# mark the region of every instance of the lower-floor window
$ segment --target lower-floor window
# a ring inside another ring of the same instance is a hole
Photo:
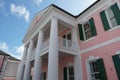
[[[96,60],[92,60],[88,61],[89,67],[89,77],[90,79],[88,80],[107,80],[106,71],[104,65],[103,59],[94,59]]]
[[[114,55],[112,56],[115,68],[118,78],[118,80],[120,80],[120,54],[118,55]]]
[[[100,73],[98,69],[98,66],[96,61],[91,61],[93,62],[89,62],[90,70],[91,80],[100,80]]]
[[[42,80],[46,80],[46,72],[43,72],[42,75]]]
[[[74,80],[74,67],[72,66],[68,66],[70,67],[65,67],[64,70],[64,80]]]

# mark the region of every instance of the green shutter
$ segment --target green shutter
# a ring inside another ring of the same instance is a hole
[[[120,80],[120,59],[119,55],[116,55],[112,56],[115,67],[117,74],[119,80]]]
[[[80,40],[84,40],[83,32],[82,25],[83,24],[78,24],[79,33],[80,39]]]
[[[118,6],[117,3],[112,6],[111,7],[112,10],[116,19],[118,25],[120,25],[120,11]]]
[[[103,24],[104,30],[106,31],[110,29],[110,25],[109,25],[105,12],[106,11],[102,11],[100,14],[101,19]]]
[[[67,67],[65,67],[63,71],[64,73],[63,72],[64,76],[63,74],[64,80],[67,80]]]
[[[93,36],[97,35],[95,26],[94,21],[94,19],[92,17],[89,21],[92,33]]]
[[[98,69],[100,73],[100,80],[107,80],[106,72],[104,66],[103,59],[98,59],[97,61]]]

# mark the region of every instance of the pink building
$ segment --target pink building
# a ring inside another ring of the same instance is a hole
[[[0,50],[0,80],[16,80],[16,76],[19,62],[21,61],[17,59],[4,52]]]
[[[57,6],[53,4],[41,11],[36,14],[33,19],[25,36],[23,40],[24,47],[24,51],[22,60],[19,67],[18,72],[17,80],[120,80],[120,0],[98,0],[81,13],[79,15],[75,16]]]

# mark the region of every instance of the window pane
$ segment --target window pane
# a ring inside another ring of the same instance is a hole
[[[117,25],[116,19],[114,18],[112,18],[111,21],[112,27],[116,27]]]
[[[114,17],[114,15],[111,9],[108,9],[107,12],[110,18]]]
[[[91,62],[89,63],[90,67],[91,80],[100,80],[98,68],[96,61]]]
[[[90,29],[89,31],[85,32],[86,39],[88,39],[92,37],[92,33]]]

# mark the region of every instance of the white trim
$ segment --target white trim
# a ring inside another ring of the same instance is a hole
[[[115,54],[120,54],[120,50],[119,50],[115,52],[117,53]]]
[[[84,41],[82,41],[82,43],[86,43],[94,39],[96,37],[92,37]]]
[[[8,60],[8,62],[13,62],[20,63],[20,61],[14,60]]]
[[[120,41],[120,37],[116,37],[116,38],[103,42],[96,45],[88,48],[84,50],[81,51],[81,53],[84,53],[98,48],[112,44],[112,43]]]
[[[86,69],[87,73],[87,76],[88,80],[91,80],[90,71],[90,67],[89,62],[91,62],[91,61],[99,59],[99,57],[89,56],[88,60],[87,58],[85,62],[86,63],[86,67],[87,71]]]
[[[107,31],[113,31],[119,28],[120,28],[120,25],[117,26],[112,28]]]
[[[116,27],[118,27],[119,25],[116,26],[112,26],[112,23],[111,22],[107,10],[112,6],[117,3],[118,7],[120,9],[119,5],[120,6],[117,1],[114,1],[113,3],[109,3],[107,8],[105,9],[105,12],[108,22],[110,26],[110,29],[109,30],[111,31],[117,28]],[[117,21],[116,22],[117,23]],[[114,13],[113,13],[114,14]],[[114,16],[115,16],[115,15]]]

